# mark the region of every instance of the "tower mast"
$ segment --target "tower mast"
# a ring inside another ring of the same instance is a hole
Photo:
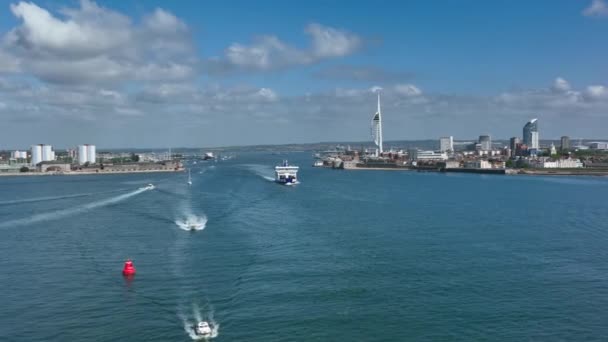
[[[378,91],[378,98],[377,113],[379,118],[378,125],[378,139],[379,145],[378,143],[379,150],[379,154],[380,156],[383,152],[383,143],[382,124],[381,110],[380,97],[380,91]]]

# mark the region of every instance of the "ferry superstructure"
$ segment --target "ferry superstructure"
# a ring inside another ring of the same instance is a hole
[[[297,175],[299,168],[298,166],[290,166],[286,159],[281,166],[275,166],[275,182],[285,185],[294,185],[299,183]]]

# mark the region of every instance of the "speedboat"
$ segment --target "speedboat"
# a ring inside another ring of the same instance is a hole
[[[297,173],[300,167],[296,166],[290,166],[286,159],[281,166],[275,166],[275,182],[285,185],[294,185],[299,183],[297,177]]]
[[[155,189],[155,186],[154,185],[150,183],[149,185],[148,183],[148,185],[143,188],[147,190],[151,190]]]
[[[197,336],[207,337],[211,336],[212,332],[212,330],[209,324],[205,321],[200,321],[200,322],[192,328]]]

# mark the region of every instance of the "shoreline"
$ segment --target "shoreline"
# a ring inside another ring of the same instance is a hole
[[[144,170],[122,171],[106,171],[102,172],[90,171],[59,172],[30,172],[8,173],[0,173],[0,177],[6,177],[15,176],[19,177],[24,176],[67,176],[90,175],[105,175],[128,174],[151,173],[169,173],[173,172],[177,173],[186,171],[185,169],[173,170],[160,170]]]
[[[578,169],[574,171],[572,170],[561,170],[555,169],[541,170],[519,169],[466,169],[462,168],[458,169],[438,169],[430,168],[420,169],[408,168],[364,167],[354,167],[352,168],[344,168],[341,170],[363,170],[368,171],[372,170],[387,171],[433,172],[444,173],[459,173],[482,174],[508,175],[511,176],[525,175],[534,176],[585,176],[608,177],[608,170],[590,170]]]

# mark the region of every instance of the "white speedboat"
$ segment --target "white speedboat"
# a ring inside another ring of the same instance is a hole
[[[323,167],[324,165],[324,164],[323,160],[319,160],[321,159],[317,160],[316,160],[313,165],[315,167]]]
[[[196,335],[204,337],[210,337],[212,333],[212,330],[210,325],[205,321],[199,321],[197,325],[193,327],[193,329]]]
[[[149,184],[142,189],[151,190],[155,189],[155,186],[154,185],[150,183],[151,184]]]
[[[212,152],[208,152],[204,154],[203,160],[208,160],[215,159],[215,157],[213,153]]]
[[[282,166],[275,166],[275,182],[285,185],[294,185],[299,183],[297,175],[299,168],[298,166],[290,166],[286,160],[284,160]]]

